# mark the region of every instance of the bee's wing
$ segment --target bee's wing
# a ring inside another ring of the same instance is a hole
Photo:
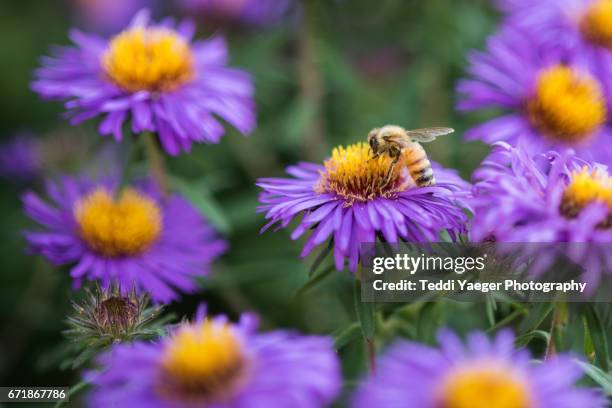
[[[413,141],[420,142],[424,143],[433,141],[438,137],[450,134],[454,132],[454,129],[446,127],[429,127],[431,128],[426,128],[410,130],[407,130],[406,133]]]

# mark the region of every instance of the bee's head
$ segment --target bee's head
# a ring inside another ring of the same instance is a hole
[[[378,150],[379,144],[377,139],[377,135],[378,135],[380,129],[376,128],[372,130],[371,130],[368,135],[368,142],[373,152],[376,153]]]

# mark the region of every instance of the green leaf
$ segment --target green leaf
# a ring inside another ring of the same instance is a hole
[[[486,314],[490,327],[493,327],[495,324],[495,312],[497,308],[497,305],[495,299],[491,296],[487,296],[485,306],[486,304]]]
[[[598,313],[592,305],[588,305],[583,309],[595,354],[596,360],[599,366],[605,371],[609,371],[609,348],[607,338],[606,329]]]
[[[361,326],[357,323],[353,323],[348,326],[337,330],[332,333],[335,343],[335,348],[338,350],[342,348],[352,341],[361,336]]]
[[[605,372],[598,367],[591,364],[583,361],[577,360],[577,362],[584,370],[586,375],[601,387],[607,396],[612,396],[612,375]]]
[[[290,103],[284,115],[284,129],[281,140],[287,147],[297,146],[301,140],[304,130],[308,124],[312,122],[316,114],[316,108],[302,99],[297,99],[291,103]]]
[[[83,391],[91,385],[89,383],[85,381],[81,381],[70,388],[67,393],[65,401],[58,401],[54,406],[54,408],[59,408],[61,407],[73,397],[77,395],[82,391]]]
[[[334,266],[330,266],[319,273],[311,277],[307,283],[296,291],[295,297],[300,297],[308,291],[316,286],[334,271],[335,271]]]
[[[525,319],[521,323],[518,330],[522,333],[530,332],[538,328],[551,312],[553,308],[553,304],[544,302],[542,303],[536,303],[533,307],[528,313]]]
[[[309,276],[312,276],[316,271],[324,260],[325,260],[332,250],[333,248],[333,239],[330,239],[327,246],[321,250],[314,262],[309,270]]]
[[[87,362],[98,353],[104,351],[99,348],[91,346],[93,347],[88,348],[84,350],[75,357],[72,362],[71,367],[72,369],[76,369]]]
[[[547,345],[550,340],[550,333],[542,330],[535,330],[530,332],[529,332],[520,336],[516,337],[515,342],[516,345],[521,347],[525,346],[530,343],[531,340],[535,338],[542,338]]]
[[[424,302],[417,316],[417,338],[425,343],[429,343],[433,341],[440,326],[441,314],[445,305],[439,302],[429,301],[431,302]]]
[[[355,279],[354,292],[354,303],[356,312],[363,337],[367,340],[371,340],[374,338],[376,325],[375,322],[375,315],[376,305],[372,302],[361,302],[361,282],[357,279]]]
[[[567,322],[562,331],[563,336],[563,340],[558,350],[571,351],[581,354],[585,352],[585,348],[586,338],[585,334],[587,330],[585,326],[585,320],[582,314],[578,313],[580,310],[573,305],[568,305],[570,306],[567,313]]]
[[[525,309],[521,307],[515,310],[489,328],[487,332],[491,333],[508,324],[518,317],[527,313]]]
[[[181,195],[197,208],[203,216],[213,224],[217,230],[224,234],[228,234],[231,230],[231,225],[225,214],[206,186],[201,183],[193,184],[177,177],[172,177],[172,185],[179,191]]]

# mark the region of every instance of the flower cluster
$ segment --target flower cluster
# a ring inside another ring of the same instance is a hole
[[[474,174],[474,214],[470,234],[472,240],[521,243],[562,243],[568,246],[572,259],[586,268],[585,280],[595,285],[611,263],[601,244],[612,241],[612,181],[607,168],[612,162],[612,35],[612,3],[608,0],[499,0],[499,7],[505,13],[501,29],[489,38],[485,51],[474,52],[470,57],[469,77],[458,84],[460,110],[469,111],[490,108],[500,109],[504,114],[468,131],[467,138],[478,139],[495,145],[493,152]],[[550,267],[551,257],[541,257],[538,269]]]
[[[125,132],[145,139],[151,176],[135,182],[125,170],[120,177],[64,177],[46,183],[46,198],[30,190],[22,196],[24,211],[38,226],[23,233],[30,250],[57,265],[67,265],[76,289],[91,280],[102,287],[75,308],[69,333],[84,345],[82,361],[108,348],[97,360],[99,367],[84,375],[93,388],[88,400],[89,406],[254,408],[267,407],[323,408],[335,403],[342,389],[341,367],[331,336],[307,336],[283,330],[259,333],[255,316],[243,315],[237,324],[223,316],[205,317],[202,309],[193,321],[162,329],[154,321],[162,307],[147,308],[148,298],[161,305],[198,290],[198,279],[209,274],[213,261],[227,250],[227,245],[193,204],[163,181],[178,180],[167,174],[157,143],[171,156],[189,152],[194,143],[218,143],[227,123],[246,135],[256,127],[253,81],[248,73],[227,66],[229,52],[222,36],[195,41],[195,26],[191,22],[153,21],[144,9],[121,31],[108,38],[72,31],[73,46],[55,48],[51,57],[43,58],[31,87],[43,98],[63,101],[72,125],[99,118],[98,133],[122,141]],[[492,153],[475,173],[473,185],[461,179],[456,171],[429,162],[422,149],[397,148],[397,156],[378,154],[365,142],[335,148],[323,163],[299,163],[287,168],[288,178],[259,178],[261,211],[267,220],[261,231],[293,225],[292,240],[307,235],[301,257],[326,244],[337,270],[357,271],[362,260],[361,243],[424,243],[461,240],[576,244],[570,252],[573,260],[587,266],[586,279],[596,283],[612,261],[611,254],[579,245],[612,242],[612,176],[606,166],[612,163],[612,0],[499,0],[499,7],[506,13],[502,29],[490,38],[485,51],[472,53],[468,78],[458,84],[460,111],[500,108],[505,114],[469,131],[466,137],[494,144]],[[596,392],[574,386],[582,372],[574,359],[562,354],[535,366],[526,350],[515,351],[513,336],[503,331],[491,342],[483,333],[472,333],[465,346],[454,333],[440,332],[440,349],[401,341],[379,360],[379,374],[365,379],[351,400],[354,407],[485,408],[603,407],[605,403]],[[278,21],[295,3],[290,0],[182,0],[186,9],[202,11],[210,17],[261,26]],[[0,172],[15,170],[30,178],[40,172],[36,146],[26,139],[0,150]],[[370,357],[374,361],[375,344],[368,338]]]
[[[492,240],[498,242],[525,243],[551,243],[551,252],[555,243],[563,243],[568,255],[577,264],[585,268],[584,280],[590,283],[593,290],[603,274],[609,269],[612,259],[606,243],[612,242],[612,179],[605,166],[587,162],[568,152],[564,154],[552,152],[531,157],[524,144],[514,148],[501,142],[494,146],[494,150],[475,173],[474,198],[474,217],[472,221],[471,238],[476,241]],[[554,258],[539,254],[540,271],[550,266]],[[534,269],[533,273],[541,273]]]

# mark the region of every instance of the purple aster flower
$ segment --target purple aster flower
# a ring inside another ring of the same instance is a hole
[[[442,330],[439,335],[439,349],[412,342],[401,342],[392,347],[380,360],[377,375],[367,380],[357,392],[353,406],[357,408],[383,407],[388,408],[495,408],[499,407],[544,408],[604,408],[605,402],[594,390],[576,387],[575,382],[583,376],[580,367],[568,356],[560,355],[539,364],[532,363],[528,350],[514,350],[514,336],[509,331],[503,331],[490,341],[483,332],[475,332],[469,335],[466,346],[455,334]]]
[[[349,261],[349,269],[355,272],[359,259],[359,244],[372,243],[379,237],[390,243],[401,241],[420,242],[438,241],[440,232],[447,231],[453,240],[463,231],[467,218],[463,210],[469,185],[453,172],[434,165],[438,184],[428,187],[416,187],[405,166],[397,165],[389,179],[387,176],[391,159],[385,156],[372,161],[370,148],[364,142],[346,147],[337,147],[324,165],[303,162],[286,170],[294,178],[274,178],[260,179],[257,185],[264,189],[259,199],[264,205],[259,207],[269,221],[263,230],[279,222],[279,229],[287,227],[293,219],[303,215],[300,223],[290,236],[295,240],[309,230],[313,230],[302,252],[303,257],[329,239],[333,239],[336,268],[342,271],[346,257]],[[412,151],[406,151],[403,163],[411,163]]]
[[[560,50],[579,59],[601,78],[605,78],[603,84],[609,111],[612,107],[612,0],[498,0],[499,6],[507,15],[506,20],[512,24],[524,27],[537,35],[539,41],[543,43],[545,47]]]
[[[144,11],[136,15],[128,28],[109,40],[75,31],[70,34],[76,47],[57,48],[53,57],[43,59],[43,67],[38,70],[32,88],[44,98],[64,100],[73,125],[94,117],[102,117],[98,131],[103,135],[113,135],[118,142],[122,139],[122,125],[131,118],[131,130],[135,133],[152,132],[156,134],[165,150],[172,155],[189,150],[194,142],[217,143],[225,131],[220,119],[232,125],[245,135],[255,127],[255,120],[252,81],[247,73],[226,66],[228,56],[225,42],[220,36],[204,41],[192,41],[194,25],[185,21],[175,27],[169,19],[156,25],[150,24],[148,12]]]
[[[283,19],[291,8],[294,2],[293,0],[182,0],[181,4],[188,12],[200,15],[206,18],[224,22],[237,23],[244,25],[259,27],[273,25]]]
[[[231,324],[223,317],[197,320],[193,323],[184,323],[158,343],[139,342],[118,345],[98,360],[104,371],[88,373],[88,379],[95,387],[89,401],[90,407],[176,408],[187,407],[236,408],[269,407],[324,408],[331,403],[340,390],[341,382],[339,363],[330,337],[305,336],[283,331],[257,333],[253,317],[246,315],[236,324]]]
[[[610,99],[606,91],[612,83],[612,76],[602,76],[591,70],[588,65],[572,54],[566,54],[557,49],[540,46],[537,35],[510,25],[490,38],[485,52],[476,52],[471,55],[469,72],[471,79],[461,81],[457,87],[461,97],[457,108],[466,111],[494,108],[501,109],[504,114],[470,130],[465,136],[469,139],[479,139],[488,143],[503,141],[515,145],[520,138],[525,138],[535,153],[570,147],[577,151],[582,157],[608,163],[612,161],[612,137]]]
[[[70,2],[73,14],[79,25],[85,27],[89,30],[99,33],[107,34],[114,33],[126,26],[130,21],[135,13],[143,8],[152,6],[153,0],[71,0]]]
[[[581,54],[598,64],[609,64],[612,60],[612,1],[608,0],[498,0],[499,8],[506,13],[506,20],[512,24],[520,25],[536,32],[540,40],[550,47],[554,47]]]
[[[40,144],[32,135],[26,134],[19,134],[14,137],[0,146],[0,176],[10,181],[20,183],[25,183],[30,182],[40,177],[43,164],[42,163]]]
[[[48,204],[32,191],[23,195],[25,213],[43,227],[42,231],[29,231],[24,235],[32,251],[41,254],[56,265],[71,264],[70,274],[78,287],[84,279],[98,280],[106,287],[113,283],[126,290],[135,285],[140,291],[147,290],[156,302],[167,302],[177,297],[177,291],[194,292],[197,288],[194,278],[208,273],[211,262],[225,250],[226,243],[218,239],[214,231],[190,204],[177,195],[162,197],[150,182],[119,190],[117,182],[94,182],[64,177],[61,182],[48,184],[47,193],[52,203]]]
[[[612,255],[603,244],[612,242],[612,179],[605,166],[585,162],[569,152],[561,153],[551,152],[532,157],[524,145],[514,148],[502,142],[495,145],[492,153],[474,175],[475,180],[473,204],[474,214],[470,237],[476,241],[492,239],[498,242],[525,243],[564,243],[568,249],[567,255],[576,263],[585,267],[584,281],[596,284],[604,271],[609,270],[608,265],[612,265]],[[538,267],[543,270],[549,265],[543,264]],[[546,257],[542,257],[541,262],[547,263]],[[545,246],[539,246],[540,250],[544,250]]]

